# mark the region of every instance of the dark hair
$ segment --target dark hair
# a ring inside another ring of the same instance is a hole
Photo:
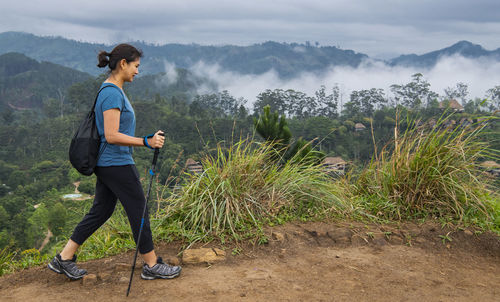
[[[132,62],[140,58],[143,54],[141,50],[139,50],[133,46],[128,44],[119,44],[109,53],[105,51],[100,51],[98,55],[98,62],[97,66],[101,68],[108,66],[111,71],[116,69],[118,63],[123,59],[128,63]]]

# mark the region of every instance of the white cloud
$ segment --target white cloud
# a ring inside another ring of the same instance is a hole
[[[393,84],[408,84],[411,80],[411,76],[416,73],[422,73],[424,77],[431,85],[430,89],[443,96],[445,88],[454,86],[460,82],[467,84],[469,88],[469,98],[484,97],[487,90],[500,83],[500,62],[483,59],[470,59],[458,56],[441,58],[432,69],[422,69],[396,66],[396,67],[389,66],[379,61],[368,60],[364,62],[357,68],[349,67],[332,67],[321,73],[303,73],[294,78],[285,80],[280,78],[277,73],[272,70],[261,75],[244,75],[224,70],[217,65],[210,65],[200,62],[191,69],[196,75],[210,79],[218,85],[219,91],[226,90],[235,97],[242,97],[248,100],[247,106],[251,107],[258,94],[268,89],[291,89],[304,92],[311,96],[324,84],[330,91],[336,84],[340,87],[344,103],[348,101],[350,93],[354,90],[381,88],[390,96],[390,91],[389,87]],[[208,87],[198,90],[200,94],[214,92]]]

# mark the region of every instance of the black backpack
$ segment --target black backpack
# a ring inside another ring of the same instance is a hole
[[[69,150],[69,158],[72,165],[77,171],[84,175],[88,176],[92,175],[96,166],[99,157],[104,150],[107,144],[102,148],[101,152],[99,152],[101,143],[96,124],[95,111],[96,102],[100,92],[107,87],[115,87],[111,85],[108,85],[101,88],[97,94],[92,108],[83,120],[72,139]]]

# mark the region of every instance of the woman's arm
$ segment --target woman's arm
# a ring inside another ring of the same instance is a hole
[[[120,110],[116,108],[110,109],[103,112],[104,126],[104,133],[106,140],[109,144],[112,144],[124,146],[144,146],[143,138],[130,136],[119,132]],[[159,135],[163,131],[157,131],[154,136],[148,139],[148,144],[153,148],[162,148],[164,141],[164,136]]]

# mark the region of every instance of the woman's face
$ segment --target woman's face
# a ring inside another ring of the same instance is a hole
[[[128,82],[132,82],[135,76],[139,73],[138,69],[140,65],[140,57],[136,60],[128,63],[124,60],[123,59],[124,63],[121,64],[122,68],[122,73],[124,81]]]

